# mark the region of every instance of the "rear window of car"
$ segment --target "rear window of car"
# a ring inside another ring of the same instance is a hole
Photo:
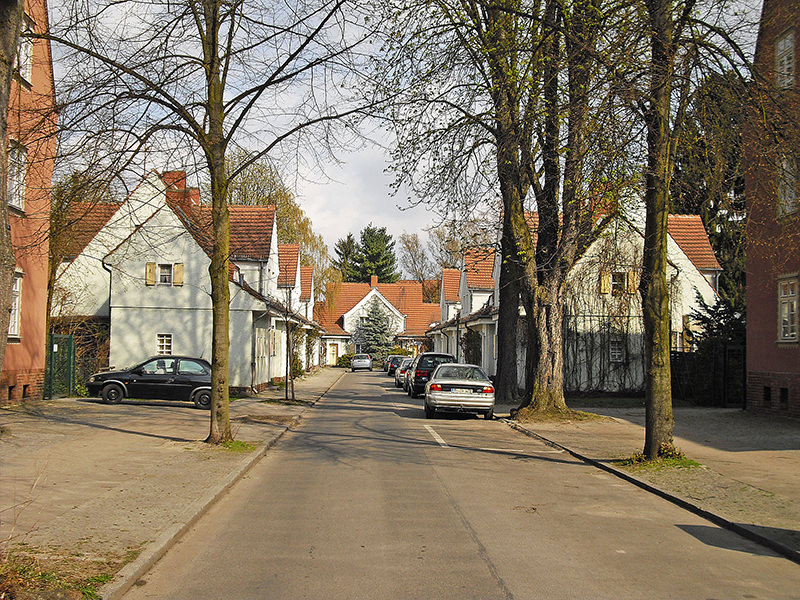
[[[354,356],[354,359],[363,360],[367,359],[368,361],[370,358],[370,356],[365,354],[358,354]]]
[[[438,379],[455,379],[468,380],[485,381],[489,380],[479,367],[465,366],[448,366],[446,365],[439,368],[434,376]]]
[[[445,355],[435,355],[433,356],[424,356],[419,360],[418,367],[423,368],[432,368],[437,366],[443,363],[453,362],[454,357]]]

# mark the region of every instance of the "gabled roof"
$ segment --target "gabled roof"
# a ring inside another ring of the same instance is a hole
[[[69,207],[66,215],[65,230],[65,238],[64,256],[72,258],[80,254],[117,211],[123,202],[93,203],[76,203]]]
[[[691,261],[699,270],[722,270],[712,249],[707,232],[699,215],[670,214],[668,218],[668,231],[670,235]]]
[[[229,207],[230,233],[230,259],[265,261],[269,258],[275,218],[275,205],[250,206],[234,205]],[[167,194],[167,203],[183,223],[203,250],[210,256],[213,246],[212,208],[207,205],[198,205],[186,199],[191,197],[171,193]]]
[[[467,284],[470,289],[494,289],[494,282],[493,273],[495,254],[494,248],[478,248],[468,250],[464,255],[464,270],[466,274]]]
[[[441,294],[443,294],[445,302],[458,302],[460,299],[459,294],[460,272],[458,269],[443,268],[442,273],[442,281]]]
[[[296,282],[299,259],[299,244],[280,244],[278,247],[278,258],[279,268],[278,285],[281,287],[293,287]]]
[[[440,309],[438,304],[423,302],[422,285],[416,281],[402,280],[395,283],[377,283],[375,287],[398,311],[406,316],[406,330],[398,335],[407,336],[423,336],[431,323],[439,319]],[[369,283],[346,283],[341,284],[333,306],[329,308],[324,302],[317,302],[314,309],[314,318],[329,334],[350,335],[343,328],[343,316],[360,302],[373,288]]]
[[[300,301],[308,301],[312,299],[313,291],[312,287],[313,283],[313,266],[301,266],[300,270],[301,288]]]

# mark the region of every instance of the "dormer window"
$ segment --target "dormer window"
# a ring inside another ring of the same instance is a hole
[[[794,87],[795,72],[795,57],[794,28],[784,31],[776,40],[775,47],[775,61],[776,85],[778,89],[788,89]]]

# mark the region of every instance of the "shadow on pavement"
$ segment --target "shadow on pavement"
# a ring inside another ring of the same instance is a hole
[[[733,535],[728,531],[713,525],[696,525],[676,524],[678,528],[693,536],[704,544],[720,548],[762,556],[775,556],[776,552],[758,543],[752,542],[739,535]],[[738,526],[752,531],[756,534],[766,538],[775,540],[788,547],[797,547],[797,541],[800,536],[800,532],[790,530],[739,523]],[[794,538],[795,544],[791,543],[790,538]]]

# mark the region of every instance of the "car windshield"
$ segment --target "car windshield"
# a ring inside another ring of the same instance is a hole
[[[420,359],[418,366],[420,368],[433,368],[443,363],[453,362],[453,356],[448,356],[443,355],[439,356],[425,356]]]
[[[487,381],[488,379],[481,369],[475,366],[451,365],[444,365],[439,368],[435,375],[435,379],[455,379],[464,380]]]
[[[406,367],[410,365],[412,361],[412,359],[405,359],[401,362],[400,367],[402,368]]]
[[[401,363],[403,359],[400,357],[396,357],[391,360],[391,365],[395,366],[400,364]]]

